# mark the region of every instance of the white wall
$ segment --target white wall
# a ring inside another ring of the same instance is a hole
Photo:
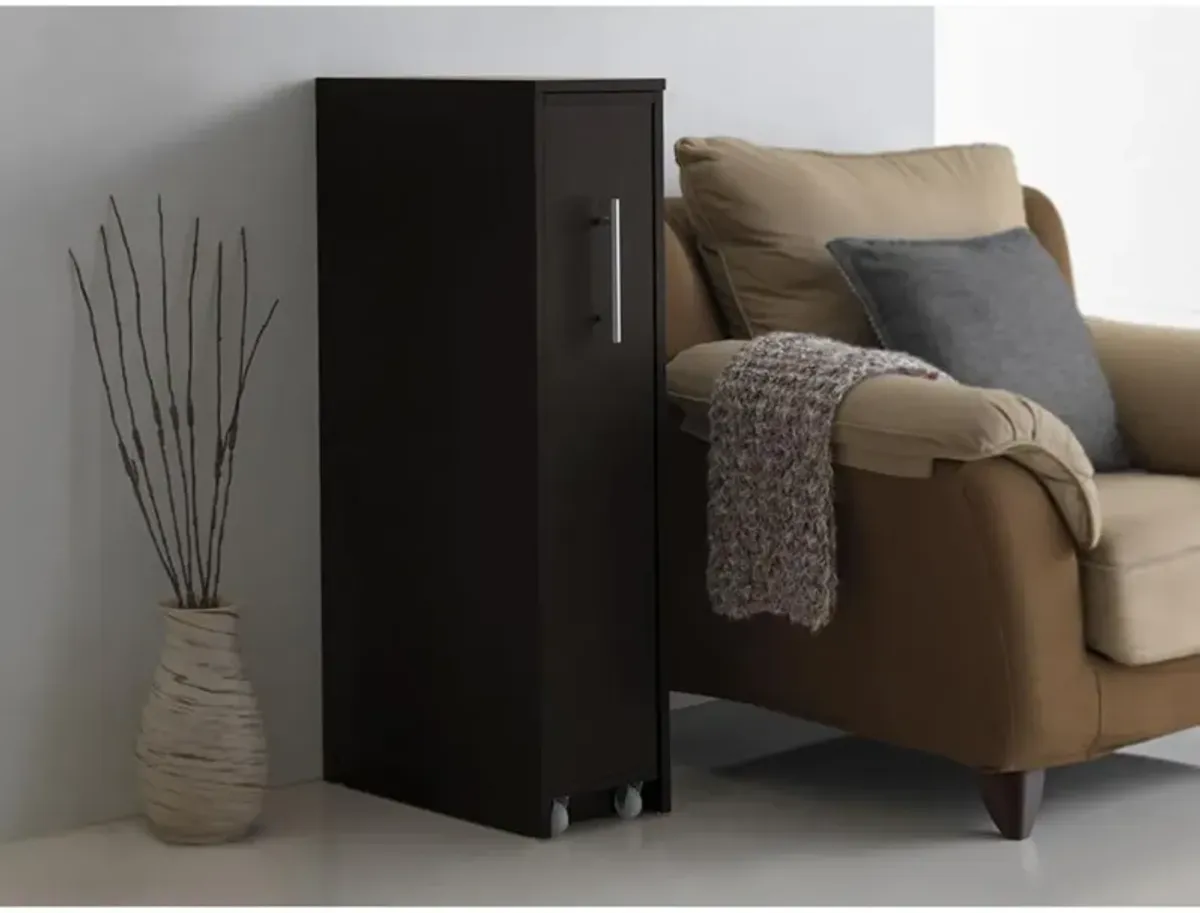
[[[1062,210],[1070,240],[1081,308],[1088,313],[1152,322],[1200,324],[1200,294],[1195,293],[1196,215],[1200,210],[1200,169],[1197,165],[1200,100],[1200,9],[1169,7],[1080,8],[946,7],[936,10],[936,130],[939,143],[990,139],[1013,147],[1023,179],[1048,192]]]
[[[131,749],[160,634],[154,603],[166,594],[114,452],[89,343],[69,282],[65,249],[75,245],[94,278],[95,236],[110,191],[123,203],[138,257],[153,274],[155,192],[165,194],[178,277],[187,219],[200,214],[206,236],[231,238],[242,221],[251,233],[253,286],[260,297],[282,296],[281,314],[264,347],[245,415],[227,563],[228,593],[246,605],[246,658],[264,703],[276,783],[319,776],[319,614],[314,159],[310,79],[317,75],[524,74],[667,77],[666,134],[727,133],[768,142],[859,149],[924,144],[932,139],[932,12],[923,9],[863,9],[18,9],[0,10],[0,434],[0,836],[45,831],[133,810]]]

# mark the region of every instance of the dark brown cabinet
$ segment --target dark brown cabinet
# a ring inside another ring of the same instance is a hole
[[[669,808],[666,692],[659,659],[656,494],[657,455],[664,412],[662,290],[662,81],[323,79],[317,81],[324,748],[326,780],[522,834],[550,836],[555,801],[569,797],[570,820],[614,814],[614,794],[632,809],[625,787],[636,783],[648,811]]]

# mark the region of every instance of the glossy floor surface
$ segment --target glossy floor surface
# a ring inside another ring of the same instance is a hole
[[[975,793],[972,775],[948,763],[849,738],[795,747],[809,732],[767,715],[725,705],[705,705],[676,712],[676,811],[668,816],[580,825],[556,841],[536,843],[320,783],[273,793],[261,833],[244,844],[213,848],[176,848],[159,845],[133,820],[0,847],[0,904],[290,904],[294,905],[515,904],[1192,904],[1200,899],[1200,765],[1200,733],[1188,733],[1080,767],[1051,772],[1034,839],[1016,844],[997,839]]]

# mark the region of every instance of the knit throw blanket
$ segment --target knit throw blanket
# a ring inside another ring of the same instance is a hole
[[[833,488],[832,431],[835,415],[845,395],[861,380],[883,374],[901,374],[933,378],[946,377],[938,369],[906,353],[862,348],[807,334],[773,332],[750,341],[716,379],[710,409],[710,443],[708,473],[708,588],[713,609],[719,614],[739,619],[763,613],[785,616],[814,632],[830,622],[838,595]]]

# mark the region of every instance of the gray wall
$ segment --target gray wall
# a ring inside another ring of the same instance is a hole
[[[0,15],[0,430],[0,837],[39,832],[128,813],[135,807],[130,750],[161,634],[154,604],[166,594],[114,452],[89,343],[69,282],[65,249],[74,245],[95,279],[95,235],[109,192],[122,200],[138,259],[154,265],[154,194],[166,196],[174,281],[181,278],[185,223],[200,214],[206,237],[232,239],[243,221],[251,232],[253,285],[260,297],[282,296],[282,309],[262,353],[245,416],[227,559],[227,593],[246,606],[245,655],[265,708],[276,784],[320,776],[319,608],[313,115],[309,80],[316,75],[527,74],[666,77],[666,134],[724,133],[766,142],[859,150],[926,144],[933,139],[933,13],[927,9],[554,9],[145,9],[6,9]],[[211,311],[204,341],[211,348]]]

